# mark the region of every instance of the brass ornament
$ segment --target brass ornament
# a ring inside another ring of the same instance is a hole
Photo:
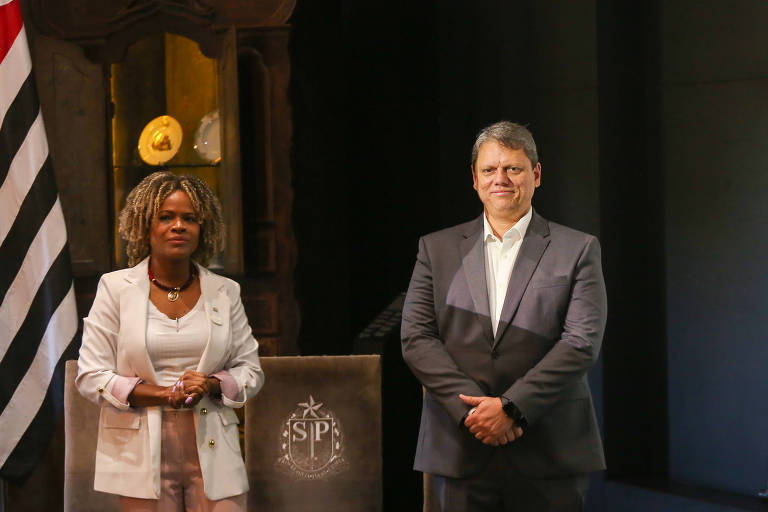
[[[138,151],[141,158],[144,162],[150,165],[162,165],[174,157],[178,152],[180,148],[183,136],[183,132],[180,124],[174,117],[167,115],[162,115],[151,120],[144,128],[139,136],[138,147]]]

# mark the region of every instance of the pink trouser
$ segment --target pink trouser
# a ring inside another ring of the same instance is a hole
[[[124,497],[120,498],[120,512],[246,512],[246,494],[214,501],[208,500],[205,495],[201,470],[198,459],[193,413],[189,411],[164,410],[162,420],[161,495],[159,500]]]

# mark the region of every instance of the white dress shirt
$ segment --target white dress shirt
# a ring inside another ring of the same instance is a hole
[[[485,265],[490,311],[494,337],[496,333],[507,291],[509,280],[517,258],[522,241],[532,217],[532,207],[526,214],[512,227],[503,235],[501,240],[495,236],[485,213],[483,217],[484,225],[484,241]]]

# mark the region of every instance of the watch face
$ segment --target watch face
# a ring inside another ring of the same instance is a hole
[[[219,110],[214,110],[203,117],[199,123],[195,134],[194,143],[194,149],[202,159],[214,164],[219,162],[221,158],[220,127]]]
[[[138,151],[140,156],[143,161],[150,165],[161,165],[167,162],[177,154],[181,145],[182,139],[182,128],[178,121],[172,117],[167,115],[162,115],[151,120],[144,128],[139,136],[138,147]]]

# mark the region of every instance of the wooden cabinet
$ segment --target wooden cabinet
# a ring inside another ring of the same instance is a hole
[[[297,257],[291,222],[293,199],[289,153],[292,129],[287,92],[290,69],[288,47],[290,27],[286,24],[296,0],[239,1],[163,0],[28,0],[22,4],[51,153],[66,221],[81,317],[87,315],[99,274],[124,266],[115,229],[116,216],[129,189],[154,169],[139,160],[136,148],[139,133],[151,113],[175,113],[180,118],[185,137],[179,154],[167,163],[173,171],[199,173],[211,183],[221,199],[227,224],[227,247],[214,269],[241,282],[248,316],[266,355],[296,354],[299,314],[294,294],[293,272]],[[214,164],[197,158],[190,148],[198,118],[216,109],[220,116],[221,161]]]

